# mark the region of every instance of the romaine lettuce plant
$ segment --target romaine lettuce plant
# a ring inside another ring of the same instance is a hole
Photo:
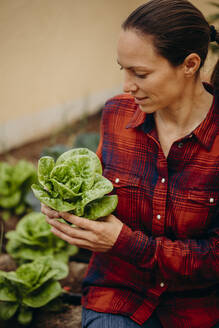
[[[50,255],[54,257],[55,260],[63,261],[67,264],[69,257],[75,255],[78,251],[77,247],[69,244],[56,236],[51,232],[51,226],[46,222],[45,217],[42,213],[33,212],[26,215],[17,223],[16,230],[10,231],[6,234],[6,238],[9,240],[6,246],[7,252],[16,260],[20,263],[25,262],[36,259],[37,257]]]
[[[19,160],[16,165],[11,165],[6,162],[0,162],[0,208],[3,213],[3,218],[7,218],[13,213],[17,215],[21,215],[28,209],[28,205],[25,201],[25,197],[30,189],[31,185],[37,181],[37,172],[35,167],[31,163],[24,160]]]
[[[52,157],[47,156],[40,158],[38,165],[38,178],[40,185],[35,184],[31,187],[35,195],[41,202],[58,211],[69,211],[78,216],[82,216],[86,218],[94,220],[108,215],[114,211],[117,205],[118,200],[116,195],[105,195],[113,191],[113,185],[109,180],[102,176],[102,167],[99,159],[95,153],[86,148],[75,148],[64,153],[57,159],[56,164]]]
[[[61,286],[58,280],[65,278],[68,274],[68,266],[64,263],[55,261],[50,257],[41,257],[30,263],[21,265],[16,271],[6,272],[0,270],[0,319],[7,320],[16,315],[19,323],[26,325],[31,322],[34,309],[43,307],[56,298],[61,294],[62,290]]]

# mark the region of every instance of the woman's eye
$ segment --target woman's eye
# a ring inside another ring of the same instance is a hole
[[[135,76],[141,79],[143,79],[147,77],[147,74],[139,74],[135,73]]]
[[[143,73],[145,74],[138,74],[132,70],[131,70],[134,75],[138,78],[142,79],[146,78],[148,74]],[[123,68],[121,65],[120,70],[123,70]]]

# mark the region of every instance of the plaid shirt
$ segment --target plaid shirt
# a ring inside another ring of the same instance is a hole
[[[93,253],[83,285],[83,306],[101,312],[118,313],[129,316],[141,326],[155,309],[164,327],[206,328],[211,327],[219,320],[219,129],[219,97],[215,94],[213,103],[204,121],[190,134],[173,143],[167,158],[163,154],[156,131],[153,114],[146,114],[140,110],[130,95],[121,95],[111,99],[107,102],[103,111],[101,127],[101,141],[97,152],[102,162],[104,174],[114,185],[113,193],[117,193],[119,201],[115,214],[124,224],[121,232],[114,246],[108,253]],[[208,91],[212,92],[210,85],[203,84]]]

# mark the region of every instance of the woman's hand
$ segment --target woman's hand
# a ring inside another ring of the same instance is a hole
[[[46,215],[46,220],[52,227],[51,231],[57,236],[66,241],[70,244],[75,245],[81,248],[85,248],[94,252],[107,252],[112,248],[116,241],[119,235],[123,225],[124,224],[113,215],[110,215],[104,218],[99,221],[93,221],[85,218],[79,217],[69,213],[65,212],[57,212],[42,204],[41,209],[42,213]],[[62,218],[70,223],[75,225],[77,227],[73,227],[67,224],[54,220],[57,218]]]

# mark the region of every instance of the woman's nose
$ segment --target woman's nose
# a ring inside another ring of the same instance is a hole
[[[124,79],[123,87],[123,91],[126,93],[134,92],[137,91],[138,86],[137,88],[137,86],[131,78],[127,76],[127,73]]]

